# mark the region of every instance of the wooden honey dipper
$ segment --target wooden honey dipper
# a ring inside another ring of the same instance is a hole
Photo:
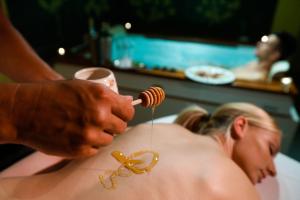
[[[163,89],[159,87],[153,86],[140,93],[138,99],[134,100],[132,103],[132,105],[136,105],[140,104],[145,107],[152,107],[157,106],[163,102],[165,98],[165,93]]]

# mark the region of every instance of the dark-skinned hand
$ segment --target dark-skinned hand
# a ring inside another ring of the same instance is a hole
[[[115,134],[119,134],[124,132],[127,126],[127,122],[132,119],[134,113],[134,109],[132,105],[132,97],[119,95],[103,85],[81,80],[70,80],[68,81],[59,81],[39,83],[32,83],[20,84],[15,95],[12,114],[12,119],[17,132],[17,137],[14,143],[19,143],[27,145],[46,153],[70,158],[90,156],[96,154],[100,147],[107,145],[111,143]]]

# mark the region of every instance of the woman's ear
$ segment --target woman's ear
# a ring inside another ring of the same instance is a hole
[[[235,118],[232,125],[231,130],[231,134],[232,138],[237,140],[243,138],[245,136],[248,124],[248,123],[247,119],[243,116],[239,116]]]

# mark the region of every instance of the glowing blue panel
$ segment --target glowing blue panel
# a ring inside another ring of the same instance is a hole
[[[210,64],[224,67],[230,69],[243,65],[255,59],[254,51],[255,47],[254,46],[240,45],[221,45],[196,42],[188,42],[154,38],[150,38],[139,35],[127,35],[123,36],[113,37],[112,48],[112,60],[120,59],[125,56],[128,56],[132,58],[134,62],[143,63],[148,68],[168,68],[183,69],[190,66],[205,64]]]

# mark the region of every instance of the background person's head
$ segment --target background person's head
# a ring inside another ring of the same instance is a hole
[[[258,41],[255,53],[258,59],[262,61],[267,61],[271,63],[275,62],[279,60],[284,60],[289,58],[296,50],[297,42],[296,38],[287,32],[274,32],[276,33],[272,33],[269,35],[263,35],[260,41]]]
[[[262,178],[268,175],[275,175],[276,171],[273,161],[273,158],[279,149],[281,141],[281,134],[275,122],[265,111],[254,105],[246,103],[229,103],[219,107],[216,111],[209,115],[207,111],[202,108],[194,106],[186,109],[179,114],[175,122],[185,127],[195,133],[198,133],[203,135],[226,134],[230,134],[230,137],[234,140],[234,144],[232,152],[232,158],[235,163],[239,165],[242,170],[246,173],[250,180],[254,183],[260,182]]]

